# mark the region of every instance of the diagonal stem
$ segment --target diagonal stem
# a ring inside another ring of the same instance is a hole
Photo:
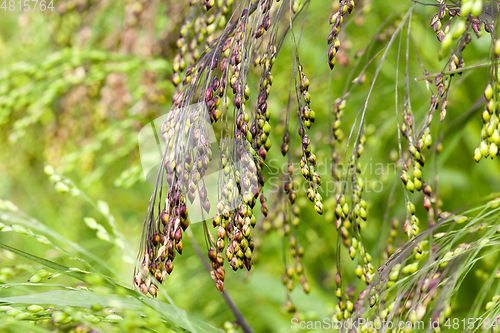
[[[227,293],[226,291],[223,291],[222,294],[227,304],[236,318],[237,321],[245,333],[255,333],[251,327],[248,323],[243,315]],[[210,273],[211,269],[209,264],[202,252],[200,247],[193,235],[192,231],[189,227],[186,231],[189,237],[196,252],[200,258],[208,272]]]
[[[430,74],[423,76],[415,78],[415,81],[419,81],[434,78],[438,76],[439,75],[448,75],[457,73],[461,73],[465,71],[472,70],[483,67],[486,67],[492,65],[492,62],[486,62],[488,63],[483,63],[471,66],[458,69],[439,73]]]

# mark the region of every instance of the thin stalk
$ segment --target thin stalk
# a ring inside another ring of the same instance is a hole
[[[423,76],[415,78],[415,81],[420,81],[429,79],[437,77],[439,75],[446,75],[460,73],[467,71],[472,70],[479,68],[490,66],[493,62],[486,62],[488,63],[483,63],[471,66],[458,69],[439,73],[430,74]]]
[[[223,291],[222,294],[227,304],[236,318],[237,321],[245,333],[255,333],[251,327],[248,323],[243,315],[227,293],[226,291]],[[204,265],[206,269],[210,274],[211,270],[208,262],[202,252],[190,228],[189,227],[186,231],[189,237],[196,252],[200,258]]]

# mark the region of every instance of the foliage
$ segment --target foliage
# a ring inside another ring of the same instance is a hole
[[[198,332],[224,331],[289,332],[292,318],[303,321],[356,319],[404,321],[440,321],[440,331],[499,331],[487,326],[500,317],[498,246],[500,198],[499,130],[498,3],[478,0],[380,3],[364,0],[332,2],[288,0],[274,1],[193,0],[184,2],[167,0],[115,1],[54,0],[54,11],[0,12],[0,139],[0,224],[0,326],[2,331],[183,331]],[[168,119],[161,128],[166,145],[154,188],[144,180],[137,135],[145,125],[165,114]],[[204,183],[211,162],[222,170],[218,191]],[[202,200],[205,221],[197,224],[187,207],[196,197]],[[213,127],[217,141],[210,144],[208,129]],[[468,318],[489,318],[468,327]],[[239,174],[228,166],[241,159]],[[187,115],[187,105],[202,106]]]

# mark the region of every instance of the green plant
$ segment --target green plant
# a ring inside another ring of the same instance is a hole
[[[209,331],[215,328],[195,318],[191,312],[228,331],[289,331],[290,319],[311,322],[328,317],[333,324],[362,318],[372,323],[424,322],[426,327],[400,327],[396,332],[441,331],[498,331],[499,306],[497,250],[500,164],[495,160],[500,142],[498,109],[500,43],[497,38],[498,3],[478,0],[433,3],[395,2],[389,6],[363,0],[327,4],[315,1],[252,1],[210,0],[181,2],[148,0],[123,3],[112,1],[57,1],[56,14],[20,14],[19,22],[27,27],[51,27],[54,35],[33,45],[51,56],[42,61],[25,54],[23,63],[9,50],[0,77],[0,136],[11,145],[0,153],[13,159],[0,169],[28,189],[34,183],[21,178],[47,162],[55,167],[45,167],[56,191],[76,196],[60,205],[72,208],[71,219],[83,214],[88,235],[62,235],[18,209],[11,201],[2,201],[2,231],[37,240],[42,245],[0,243],[7,264],[0,269],[0,278],[9,295],[2,297],[0,324],[7,329],[129,331],[140,330]],[[169,110],[160,131],[166,144],[146,213],[140,247],[129,247],[138,243],[138,213],[150,188],[144,186],[135,137],[142,126],[161,115],[168,104]],[[205,182],[213,164],[218,165],[219,185],[216,189]],[[204,222],[191,221],[188,206],[199,203]],[[87,195],[61,174],[70,173],[91,193]],[[23,200],[6,177],[4,194]],[[92,218],[77,198],[82,198],[101,216]],[[259,310],[245,303],[260,297],[266,303]],[[8,252],[37,263],[18,265]],[[90,200],[103,192],[113,204]],[[56,223],[67,223],[64,214],[54,213]],[[189,315],[173,305],[175,300],[188,310]],[[48,283],[47,278],[65,279],[60,284]],[[34,294],[36,287],[57,289]],[[90,301],[76,302],[77,295],[85,295]],[[112,208],[121,213],[117,220],[110,214]],[[29,275],[29,282],[10,282]],[[281,277],[282,293],[273,282]],[[46,255],[33,256],[38,250],[40,245]],[[480,318],[471,328],[468,318]],[[233,274],[228,268],[251,272]],[[38,137],[46,138],[47,146],[41,146]],[[217,192],[217,201],[210,200],[210,193]],[[306,296],[296,291],[299,282]],[[375,331],[360,326],[357,332]]]

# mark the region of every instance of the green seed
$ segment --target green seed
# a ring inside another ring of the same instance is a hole
[[[42,269],[38,271],[37,274],[38,275],[43,278],[47,277],[50,273],[43,269]]]
[[[490,112],[488,110],[484,110],[482,114],[482,116],[483,122],[488,123],[491,118]]]
[[[105,318],[107,320],[111,322],[116,322],[121,321],[124,319],[121,316],[113,314],[114,315],[110,315]]]
[[[50,176],[52,176],[55,172],[52,166],[48,165],[47,164],[44,168],[45,175],[46,174]]]
[[[406,274],[412,274],[416,272],[418,268],[418,263],[413,263],[409,265],[408,265],[403,268],[403,273]]]
[[[416,208],[414,204],[410,202],[407,206],[407,210],[409,214],[414,214],[416,210]]]
[[[65,193],[69,191],[69,187],[65,184],[60,182],[57,182],[55,186],[55,190],[60,193]]]
[[[44,308],[38,305],[31,305],[27,307],[26,306],[26,310],[28,310],[30,312],[36,313],[41,311],[45,309]]]
[[[392,271],[389,275],[389,279],[392,281],[394,281],[398,279],[399,275],[399,271],[397,269],[396,271]]]
[[[488,100],[492,99],[493,93],[493,89],[491,85],[492,84],[488,84],[485,89],[484,92],[484,97]]]
[[[446,235],[446,233],[442,232],[444,233],[438,233],[434,235],[435,240],[436,239],[439,239]]]
[[[488,137],[492,136],[493,133],[495,129],[495,124],[493,122],[489,122],[486,126],[486,133]]]
[[[471,1],[467,1],[462,3],[461,10],[460,12],[462,17],[466,17],[471,11],[472,10],[473,2]],[[459,34],[458,37],[454,37],[454,38],[458,38],[461,34]],[[462,22],[461,20],[460,22]]]
[[[28,234],[28,229],[22,226],[18,225],[12,225],[12,230],[19,234]]]
[[[56,312],[55,312],[51,315],[52,317],[54,322],[57,323],[63,323],[68,317],[69,316],[65,313],[60,311]]]
[[[487,143],[483,141],[482,141],[479,148],[480,148],[480,151],[483,156],[487,156],[489,152],[489,148]]]
[[[496,57],[497,56],[500,56],[500,39],[497,39],[495,42],[494,48],[495,52]]]
[[[349,207],[347,203],[346,202],[343,206],[342,211],[343,209],[343,213],[347,216],[349,213]]]
[[[378,300],[378,295],[376,294],[372,296],[369,301],[370,307],[373,307],[376,303]]]
[[[353,309],[353,304],[352,302],[348,300],[346,303],[346,309],[350,312],[352,313]]]
[[[432,144],[432,138],[430,134],[428,135],[427,135],[424,141],[426,146],[428,147],[426,148],[430,148]]]
[[[498,146],[500,143],[500,134],[498,130],[496,128],[490,138],[490,141],[494,143]]]
[[[448,50],[450,48],[452,41],[452,35],[450,34],[446,34],[441,43],[442,49],[444,50]]]
[[[406,185],[406,188],[411,192],[413,193],[415,188],[415,187],[412,181],[410,180],[409,179]]]
[[[483,246],[487,245],[490,241],[489,239],[483,239],[480,243],[480,244],[478,245]]]
[[[357,252],[355,248],[351,246],[350,248],[349,246],[349,254],[352,260],[355,258]]]
[[[39,283],[42,279],[42,277],[37,274],[33,275],[28,281],[28,282],[35,283]]]
[[[474,154],[474,160],[478,163],[480,160],[482,156],[481,152],[479,148],[476,148]]]
[[[12,317],[14,317],[21,313],[18,309],[13,308],[11,309],[7,311],[6,310],[6,314]]]
[[[358,278],[361,278],[363,274],[363,270],[361,266],[361,265],[358,264],[358,265],[355,270],[355,273]]]
[[[94,323],[96,323],[100,321],[100,319],[93,315],[88,315],[84,317],[87,321]]]
[[[358,242],[356,238],[352,237],[351,243],[354,248],[357,249],[358,245]]]
[[[491,158],[494,158],[498,153],[498,147],[495,143],[491,143],[489,150],[489,154]]]
[[[457,39],[462,36],[465,31],[466,27],[466,25],[464,21],[463,20],[459,20],[454,27],[452,35],[453,39]],[[464,12],[462,12],[463,17],[465,17],[467,14]]]
[[[500,198],[497,198],[493,200],[488,202],[487,205],[487,207],[494,209],[494,208],[498,208],[500,205]]]
[[[29,318],[30,318],[30,314],[28,313],[20,313],[14,317],[16,318],[14,319],[21,320],[25,320]]]
[[[359,216],[364,220],[366,220],[367,217],[367,213],[365,209],[364,208],[360,208]]]
[[[482,12],[483,5],[481,0],[477,0],[473,3],[471,11],[471,15],[475,17],[478,17]]]
[[[416,188],[419,192],[421,190],[423,185],[421,181],[419,179],[415,178],[414,180],[414,184],[415,190]]]

